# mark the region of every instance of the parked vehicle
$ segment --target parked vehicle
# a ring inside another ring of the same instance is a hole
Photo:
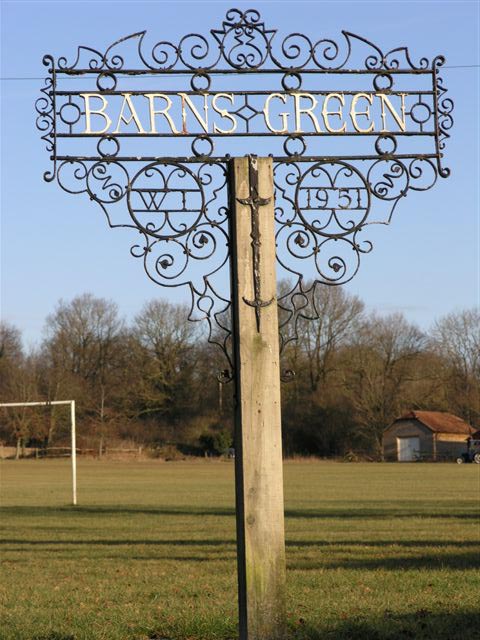
[[[456,461],[458,464],[476,462],[474,463],[480,464],[480,440],[476,439],[468,438],[467,443],[467,451],[457,458]]]

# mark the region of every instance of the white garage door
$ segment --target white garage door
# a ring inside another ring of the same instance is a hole
[[[398,437],[397,441],[398,461],[413,461],[417,459],[419,455],[420,451],[420,437]]]

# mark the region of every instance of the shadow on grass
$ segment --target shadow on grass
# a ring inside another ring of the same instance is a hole
[[[119,539],[88,539],[84,538],[78,539],[65,539],[59,538],[51,539],[0,538],[0,543],[5,544],[40,546],[44,545],[103,546],[122,546],[126,545],[155,546],[175,546],[186,547],[190,546],[211,547],[236,545],[235,539],[184,539],[180,538],[166,539],[137,539],[133,538]],[[424,540],[378,540],[370,541],[364,540],[358,541],[350,539],[336,539],[331,541],[319,540],[304,541],[300,540],[286,540],[286,548],[316,548],[323,547],[337,549],[341,547],[352,548],[360,547],[364,552],[371,548],[385,548],[398,551],[395,547],[400,548],[431,548],[435,550],[441,548],[461,546],[463,548],[471,547],[480,549],[480,542],[475,540]]]
[[[327,560],[323,562],[313,561],[309,558],[302,561],[289,562],[287,566],[291,570],[310,571],[330,569],[366,570],[376,570],[397,571],[415,569],[426,569],[433,570],[437,569],[462,570],[474,570],[480,568],[480,552],[454,553],[447,553],[432,549],[432,552],[420,555],[373,558],[347,558],[336,561]]]
[[[76,640],[76,636],[71,634],[65,634],[54,631],[46,634],[40,635],[36,635],[32,637],[32,640]]]
[[[37,540],[15,539],[0,539],[0,543],[4,544],[27,545],[40,546],[44,545],[69,546],[136,546],[178,546],[182,547],[197,546],[215,547],[227,545],[235,545],[235,540],[215,539],[177,539],[152,540],[150,539],[75,539]]]
[[[122,517],[133,515],[172,516],[195,516],[234,517],[236,510],[232,507],[158,507],[99,505],[89,505],[85,506],[65,506],[61,507],[47,506],[13,506],[0,508],[0,514],[25,517],[35,517],[71,514],[77,517],[96,515],[109,515]],[[445,506],[445,511],[430,507],[422,510],[407,507],[382,507],[333,508],[315,509],[286,509],[285,518],[326,519],[370,519],[415,518],[455,519],[477,520],[479,516],[472,507],[465,507],[465,511],[451,511],[459,506]]]
[[[426,569],[430,570],[443,569],[462,571],[480,569],[480,553],[474,543],[469,543],[470,550],[462,553],[463,542],[449,543],[449,547],[457,547],[451,551],[434,541],[430,541],[430,548],[427,552],[421,541],[418,545],[419,550],[423,549],[423,553],[407,555],[401,551],[416,549],[416,541],[395,542],[393,550],[385,550],[386,555],[378,556],[378,545],[351,541],[336,542],[338,543],[316,544],[319,548],[327,548],[327,552],[315,557],[299,557],[294,552],[287,553],[287,568],[293,571],[310,572],[328,569],[400,571]],[[175,539],[161,540],[114,540],[110,539],[96,540],[77,539],[73,540],[37,540],[5,539],[0,542],[12,548],[5,547],[5,551],[28,551],[31,546],[37,549],[34,553],[39,553],[42,548],[48,554],[55,553],[57,557],[65,548],[92,549],[96,557],[118,559],[122,555],[131,560],[194,562],[203,563],[213,561],[230,561],[235,558],[235,540],[210,539],[206,540]],[[119,548],[118,555],[106,555],[102,549]],[[174,548],[186,550],[182,555],[172,553]],[[152,550],[142,554],[142,548],[147,548]],[[287,543],[287,550],[293,544]],[[332,553],[339,555],[332,557]]]
[[[479,639],[480,614],[472,610],[466,610],[453,613],[433,612],[424,609],[420,609],[407,614],[398,614],[387,609],[381,617],[370,619],[349,619],[340,621],[332,627],[319,627],[307,624],[303,620],[298,624],[289,628],[288,640],[469,640]],[[33,636],[31,640],[79,640],[79,636],[52,631],[46,634]],[[187,640],[184,634],[167,636],[156,630],[152,630],[144,636],[150,640]],[[192,639],[196,636],[188,635]]]
[[[366,619],[350,620],[341,621],[332,628],[318,628],[304,624],[293,630],[289,636],[289,640],[444,640],[472,640],[480,638],[479,630],[480,620],[480,614],[476,611],[471,610],[452,613],[434,612],[422,609],[407,614],[397,614],[387,610],[382,617],[371,620]]]
[[[478,547],[480,550],[480,541],[474,540],[463,541],[465,540],[445,539],[441,540],[437,539],[401,540],[395,540],[394,538],[387,540],[364,540],[358,541],[350,539],[337,539],[327,541],[323,540],[307,540],[309,541],[289,539],[286,543],[287,547],[311,548],[320,547],[360,547],[367,550],[369,547],[380,548],[403,547],[407,548],[414,547],[420,548],[429,547],[440,548],[456,546],[469,547]]]

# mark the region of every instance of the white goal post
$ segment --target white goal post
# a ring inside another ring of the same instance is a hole
[[[71,411],[71,451],[72,473],[72,502],[75,507],[77,504],[77,482],[76,459],[76,432],[75,409],[75,400],[63,400],[61,401],[24,402],[22,403],[0,403],[0,407],[17,407],[40,406],[65,405],[70,405]]]

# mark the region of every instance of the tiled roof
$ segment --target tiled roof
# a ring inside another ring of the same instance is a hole
[[[428,428],[435,432],[465,434],[470,435],[474,433],[474,429],[462,419],[454,415],[445,412],[423,411],[410,411],[399,417],[395,422],[399,420],[416,419]]]

